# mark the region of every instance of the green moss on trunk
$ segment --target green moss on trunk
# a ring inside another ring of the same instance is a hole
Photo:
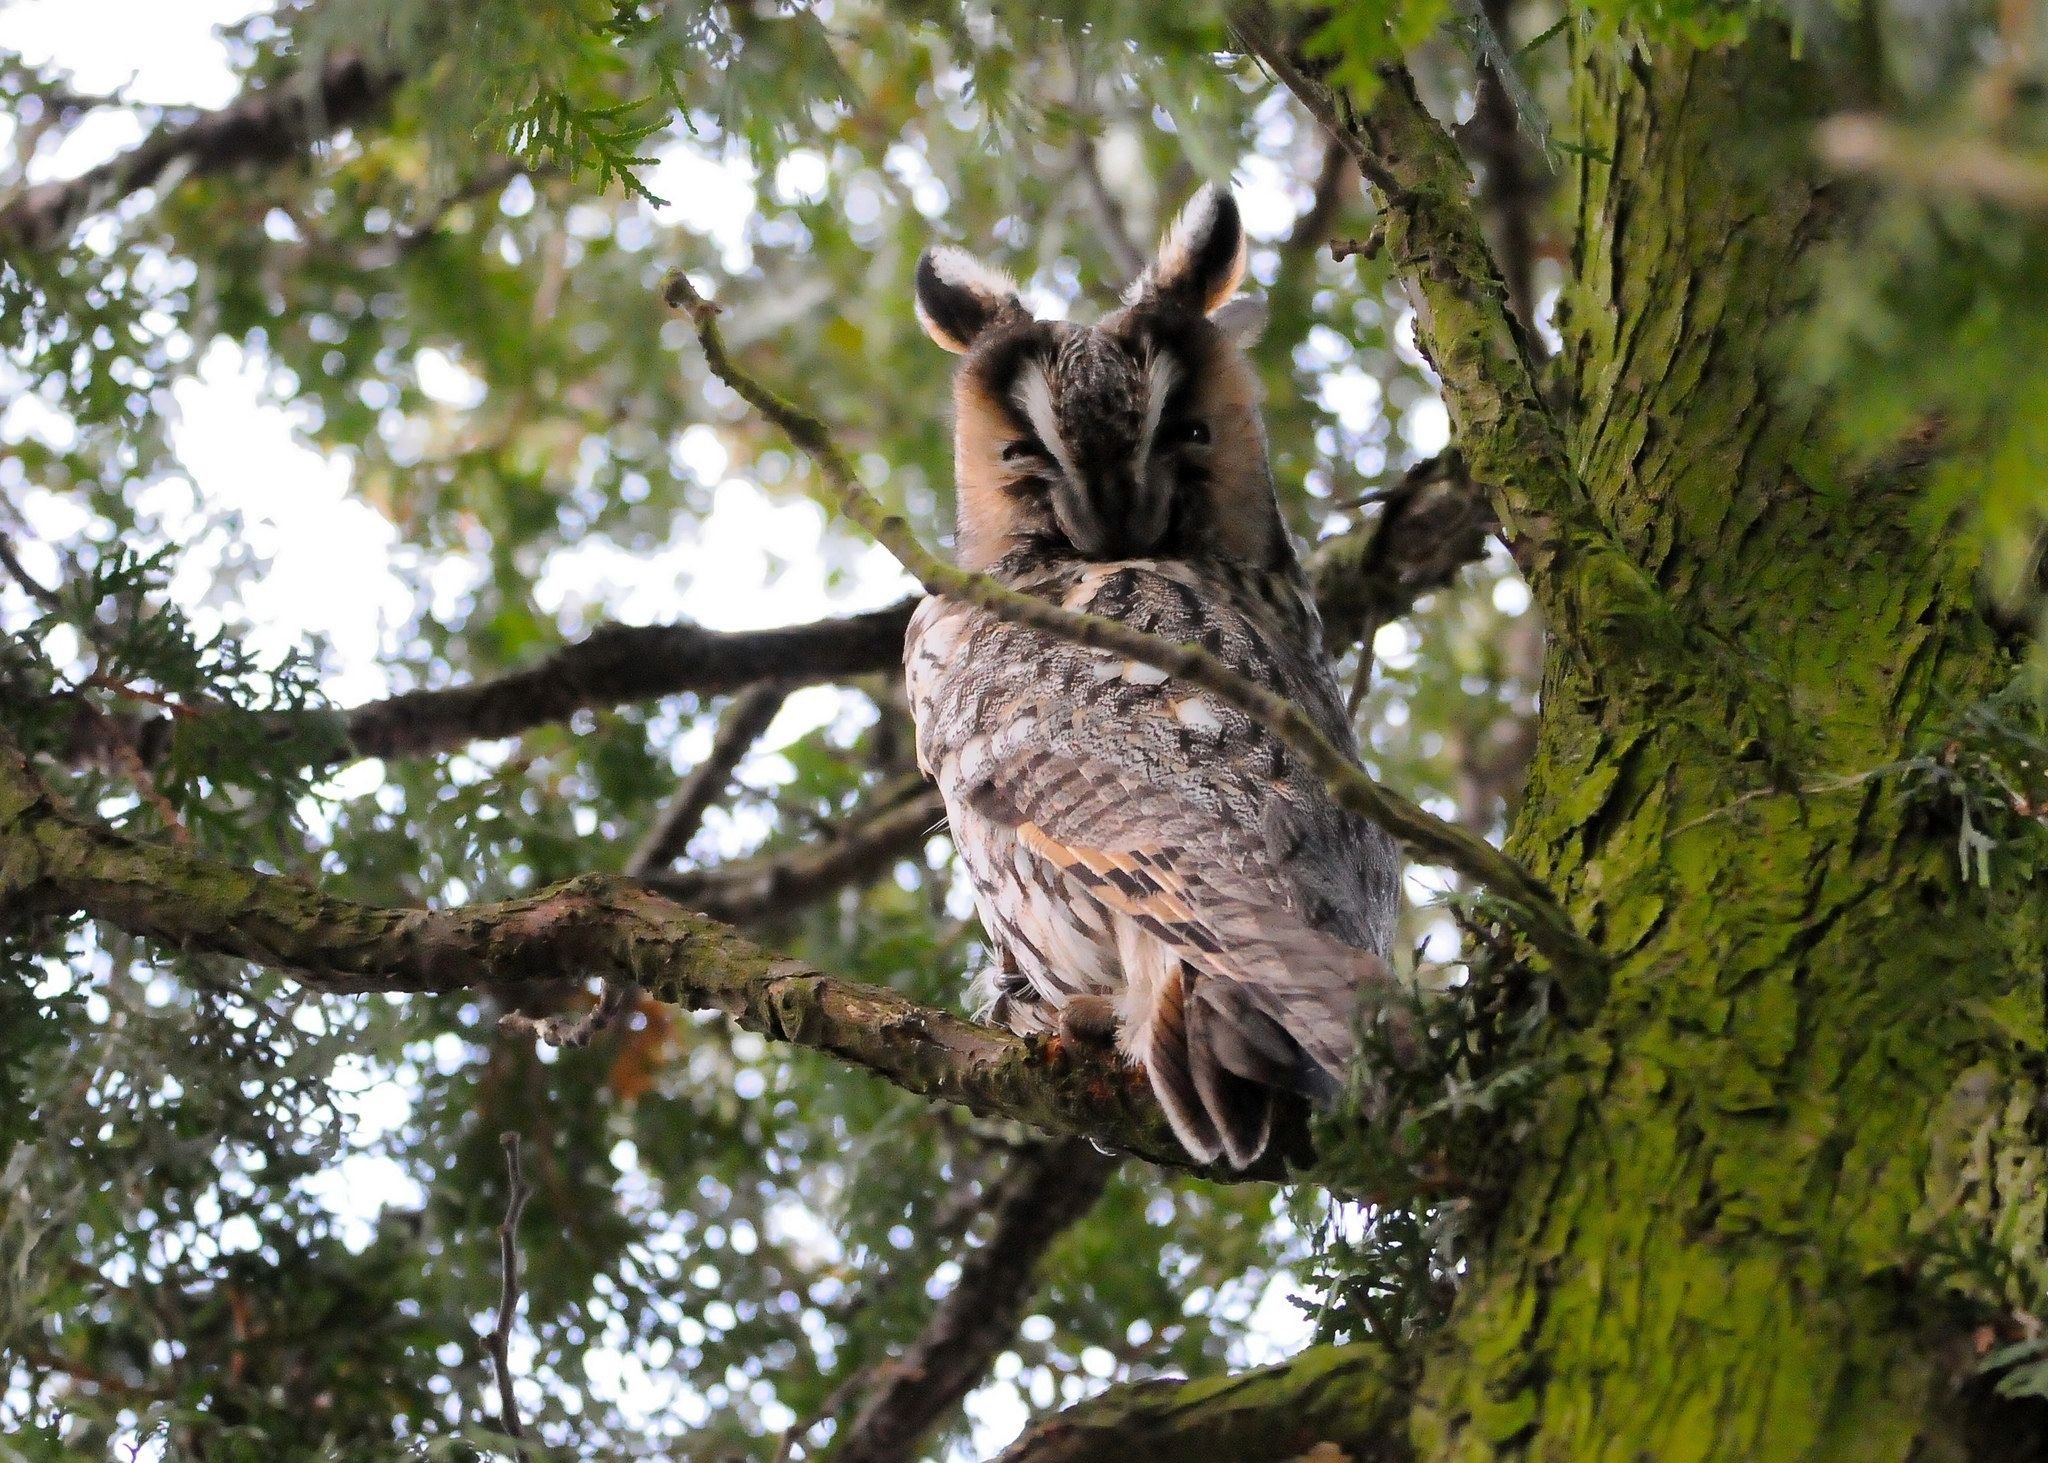
[[[1969,1388],[1968,1310],[1940,1263],[1941,1230],[1968,1215],[2039,1257],[2039,1216],[2019,1176],[2036,1172],[2042,945],[2039,919],[1960,879],[1953,839],[1884,768],[2011,673],[1976,604],[1969,568],[1909,522],[1910,483],[1837,481],[1812,460],[1813,424],[1772,383],[1773,334],[1797,307],[1813,245],[1847,223],[1798,159],[1828,88],[1767,31],[1743,49],[1643,57],[1597,47],[1581,69],[1578,284],[1569,301],[1566,366],[1578,407],[1571,450],[1597,509],[1706,654],[1679,656],[1612,681],[1564,637],[1550,651],[1541,740],[1512,849],[1555,887],[1617,965],[1602,1018],[1567,1041],[1566,1075],[1548,1094],[1523,1175],[1427,1374],[1413,1428],[1419,1457],[1726,1460],[2031,1457],[2019,1415]]]

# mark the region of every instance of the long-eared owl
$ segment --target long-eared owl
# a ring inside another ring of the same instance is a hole
[[[1108,1032],[1145,1071],[1181,1142],[1195,1159],[1249,1166],[1268,1145],[1275,1088],[1326,1099],[1337,1091],[1353,1055],[1360,991],[1385,991],[1399,875],[1397,848],[1381,830],[1336,806],[1319,778],[1265,726],[1154,667],[1007,623],[971,605],[932,597],[919,608],[907,633],[906,666],[921,766],[939,785],[995,956],[988,1013],[1014,1031]],[[934,341],[963,357],[954,385],[958,561],[1016,589],[1208,651],[1239,672],[1294,701],[1337,746],[1354,747],[1301,565],[1278,513],[1253,372],[1243,352],[1263,321],[1259,304],[1236,296],[1248,247],[1234,199],[1212,185],[1191,200],[1120,307],[1090,327],[1032,318],[1008,277],[950,246],[928,250],[915,277],[919,318]]]

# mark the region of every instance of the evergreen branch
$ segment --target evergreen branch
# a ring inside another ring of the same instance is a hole
[[[180,124],[164,126],[135,147],[77,177],[28,187],[0,204],[0,236],[36,253],[62,245],[82,222],[143,188],[161,187],[249,163],[274,164],[302,156],[313,142],[375,115],[398,87],[401,73],[351,52],[332,55],[318,69],[246,94],[225,107]]]
[[[591,975],[627,984],[671,1005],[724,1013],[745,1030],[831,1056],[916,1094],[1223,1181],[1281,1181],[1311,1160],[1305,1106],[1290,1102],[1273,1146],[1247,1171],[1196,1167],[1180,1147],[1142,1076],[1107,1054],[1077,1045],[1022,1037],[915,1002],[887,988],[847,981],[755,944],[731,928],[621,876],[588,874],[523,898],[443,910],[375,907],[333,896],[298,880],[229,865],[183,849],[133,840],[71,811],[39,782],[22,753],[0,736],[0,908],[8,921],[84,915],[176,950],[227,956],[287,974],[324,993],[443,993],[475,988],[505,990]]]
[[[896,1359],[879,1367],[880,1378],[832,1451],[833,1463],[889,1463],[915,1455],[917,1442],[982,1380],[999,1353],[1010,1343],[1036,1288],[1038,1265],[1057,1240],[1094,1207],[1119,1161],[1079,1137],[1037,1144],[1014,1155],[988,1199],[994,1226],[984,1243],[962,1256],[957,1283],[937,1304],[922,1331]]]
[[[816,465],[845,516],[866,530],[932,593],[975,605],[1003,619],[1084,646],[1117,652],[1195,685],[1266,726],[1313,769],[1339,804],[1385,829],[1417,854],[1450,867],[1515,909],[1532,944],[1552,960],[1574,1003],[1595,995],[1585,978],[1597,975],[1602,960],[1544,886],[1504,852],[1379,784],[1320,732],[1294,704],[1235,672],[1197,646],[1175,644],[1104,617],[1077,613],[948,564],[923,547],[902,517],[888,512],[866,492],[822,421],[741,369],[729,357],[716,321],[717,311],[679,271],[668,278],[665,297],[692,320],[711,373],[783,431]]]
[[[1398,1359],[1377,1343],[1315,1347],[1284,1363],[1234,1375],[1197,1380],[1155,1379],[1120,1386],[1033,1425],[995,1463],[1122,1463],[1151,1458],[1228,1459],[1235,1463],[1280,1463],[1284,1460],[1348,1459],[1355,1463],[1404,1463],[1414,1456],[1408,1438],[1410,1383]]]

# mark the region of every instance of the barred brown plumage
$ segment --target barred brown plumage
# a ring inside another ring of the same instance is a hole
[[[1360,994],[1385,997],[1394,980],[1385,962],[1398,900],[1399,852],[1384,832],[1340,808],[1268,727],[1159,670],[934,597],[920,606],[907,633],[906,669],[922,767],[938,783],[996,960],[988,1009],[1016,1031],[1047,1030],[1108,1002],[1122,1050],[1143,1066],[1181,1141],[1196,1158],[1250,1165],[1269,1140],[1273,1088],[1324,1098],[1336,1093],[1353,1056]],[[1279,518],[1252,374],[1240,347],[1257,328],[1257,306],[1232,298],[1244,269],[1246,241],[1231,195],[1212,186],[1191,201],[1122,307],[1092,327],[1033,320],[1007,278],[952,248],[929,251],[917,272],[918,313],[935,341],[965,356],[955,383],[959,560],[1015,588],[1208,651],[1301,707],[1328,738],[1354,745],[1299,560]]]

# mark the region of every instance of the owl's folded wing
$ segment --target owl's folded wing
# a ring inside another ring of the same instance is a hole
[[[1037,751],[972,792],[975,811],[1015,831],[1022,854],[1041,862],[1050,886],[1075,888],[1117,918],[1119,950],[1127,983],[1140,995],[1124,1036],[1130,1052],[1144,1063],[1184,1145],[1199,1156],[1226,1154],[1241,1167],[1265,1147],[1274,1087],[1325,1100],[1339,1091],[1355,1050],[1361,1000],[1376,1006],[1395,991],[1395,978],[1381,958],[1313,928],[1291,908],[1260,818],[1230,816],[1230,797],[1198,802],[1145,776],[1145,766]]]

